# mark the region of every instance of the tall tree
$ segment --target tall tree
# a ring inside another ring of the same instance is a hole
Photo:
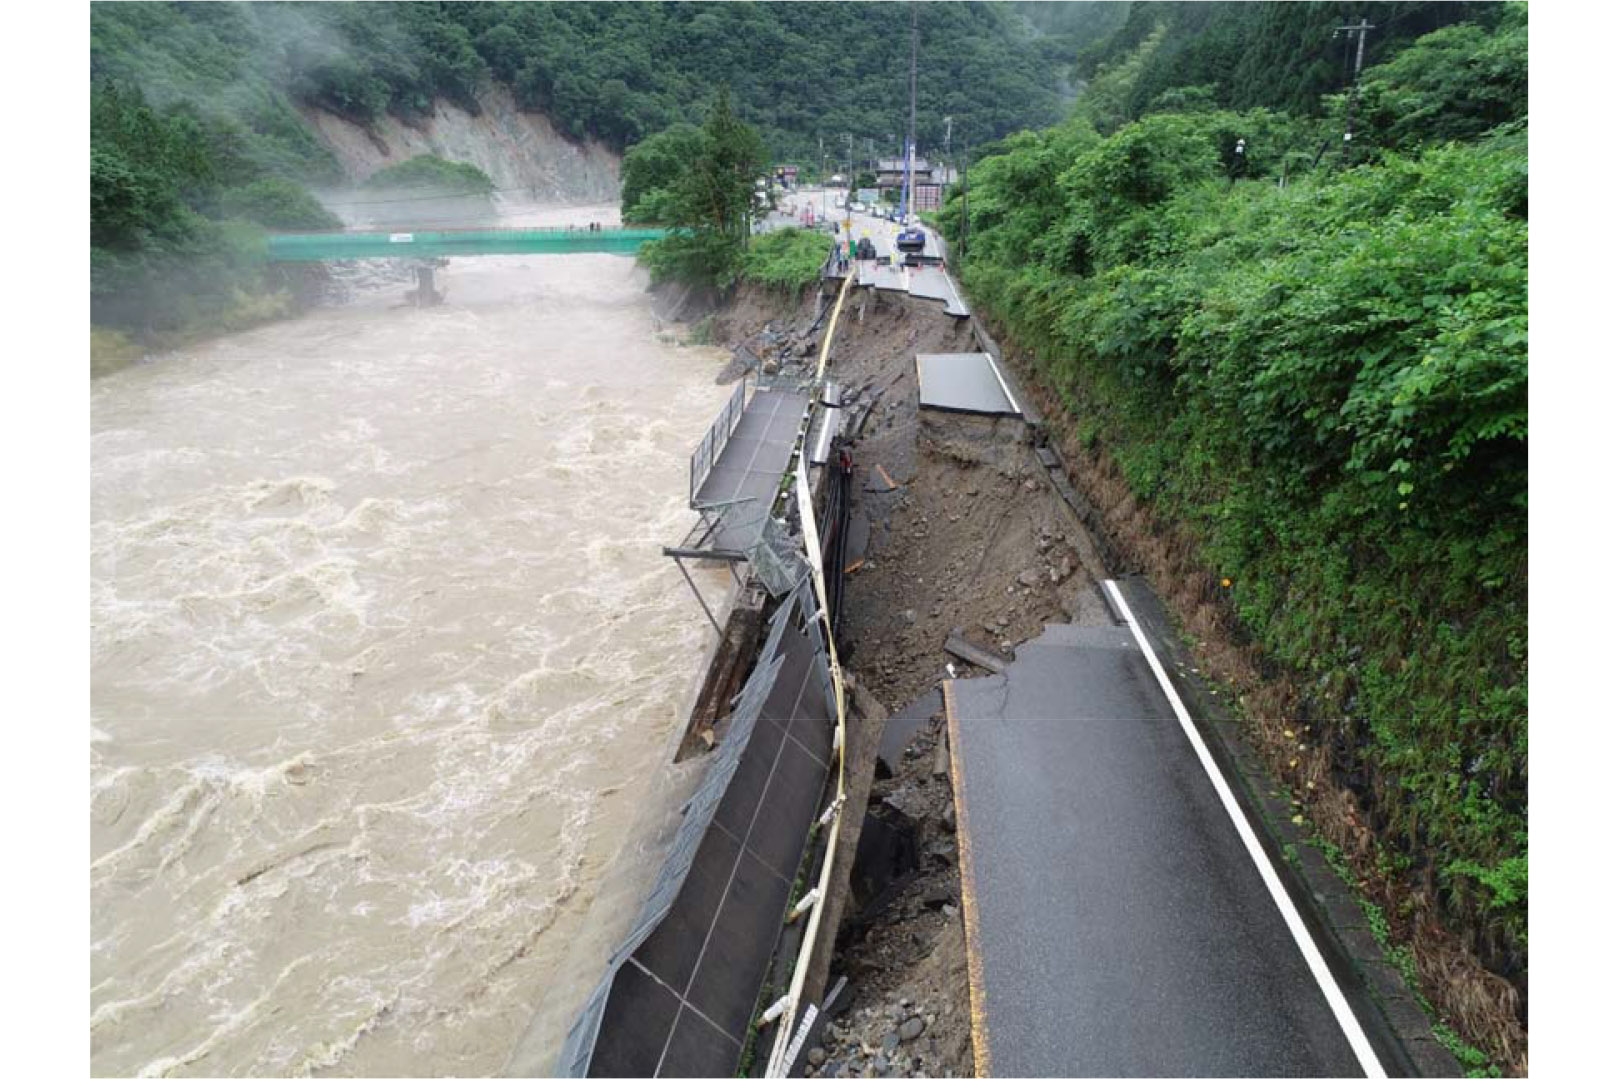
[[[763,141],[752,127],[737,117],[732,107],[728,88],[721,86],[703,126],[703,138],[698,156],[686,172],[681,185],[683,224],[711,229],[722,235],[736,238],[744,244],[751,228],[757,181],[767,170],[769,159]]]
[[[733,112],[728,89],[721,86],[700,131],[673,129],[653,138],[645,155],[633,148],[626,160],[637,162],[635,202],[623,201],[628,220],[662,219],[678,227],[678,231],[642,248],[642,258],[656,281],[672,279],[714,287],[727,288],[736,277],[749,236],[756,207],[758,184],[770,161],[760,134]],[[640,185],[647,182],[665,182],[669,186],[648,189]],[[685,155],[677,164],[671,156]]]

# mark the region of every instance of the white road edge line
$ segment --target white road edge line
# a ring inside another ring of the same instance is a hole
[[[1019,403],[1012,393],[993,356],[985,352],[992,370],[1007,400],[1017,415],[1022,416],[1023,412]]]
[[[1368,1079],[1387,1079],[1384,1069],[1298,912],[1209,751],[1115,581],[1106,580],[1105,585],[1117,603],[1202,765],[1207,773],[1280,912]]]

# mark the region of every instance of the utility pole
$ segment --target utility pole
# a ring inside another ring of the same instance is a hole
[[[914,176],[916,112],[917,58],[919,34],[918,27],[918,11],[915,0],[911,2],[911,57],[909,83],[910,95],[909,121],[905,152],[904,188],[902,195],[902,216],[908,220],[911,212],[911,204]]]
[[[847,172],[845,177],[844,194],[844,236],[846,240],[852,238],[852,203],[854,199],[855,191],[853,164],[853,148],[854,142],[852,134],[845,132],[847,159]]]
[[[824,135],[818,135],[819,169],[819,185],[821,189],[821,217],[823,221],[827,216],[827,191],[829,174],[826,167],[827,161],[824,144]]]
[[[1347,162],[1354,133],[1355,111],[1358,99],[1358,83],[1363,63],[1366,34],[1376,27],[1362,17],[1356,25],[1336,27],[1333,33],[1334,40],[1341,33],[1347,36],[1353,36],[1357,39],[1354,54],[1354,68],[1350,86],[1346,112],[1346,129],[1343,140],[1343,155]]]
[[[970,225],[969,202],[969,193],[966,167],[962,167],[959,173],[962,190],[962,224],[961,222],[959,260],[964,261],[967,253]],[[970,144],[964,148],[964,159],[970,162]]]

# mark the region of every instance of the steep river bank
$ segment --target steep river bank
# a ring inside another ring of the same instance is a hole
[[[467,1074],[500,1071],[526,1030],[540,1056],[576,1009],[641,896],[613,867],[656,865],[659,841],[690,777],[668,767],[707,631],[701,612],[657,548],[687,525],[684,458],[728,392],[712,381],[723,354],[660,341],[641,274],[627,258],[579,256],[459,259],[438,274],[450,300],[426,311],[396,307],[404,283],[357,291],[348,302],[124,370],[92,382],[91,1042],[95,1074]],[[513,218],[512,224],[611,219],[610,206]]]

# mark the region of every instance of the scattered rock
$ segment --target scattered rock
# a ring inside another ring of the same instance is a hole
[[[827,1055],[826,1050],[819,1046],[814,1046],[809,1049],[807,1055],[807,1060],[811,1066],[818,1067],[826,1061]]]
[[[924,1021],[919,1017],[913,1016],[905,1021],[900,1027],[898,1033],[899,1041],[908,1042],[913,1040],[922,1034],[925,1028]]]

